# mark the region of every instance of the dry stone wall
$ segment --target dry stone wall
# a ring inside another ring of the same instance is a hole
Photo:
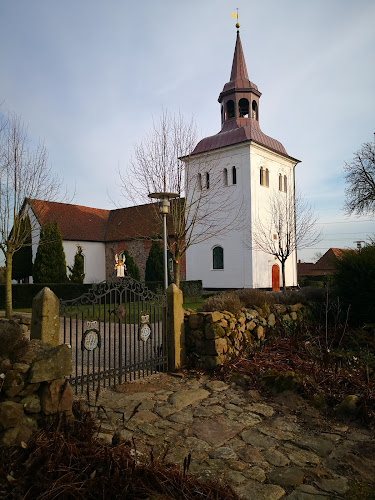
[[[72,412],[73,392],[67,378],[72,373],[71,347],[65,344],[57,346],[52,346],[36,339],[30,341],[19,336],[21,325],[15,321],[11,323],[0,320],[0,340],[3,344],[0,348],[0,446],[9,446],[26,442],[37,429],[41,420],[46,417],[61,412]],[[12,336],[18,343],[13,350],[9,344],[9,340]],[[22,332],[27,335],[27,331]]]
[[[287,305],[277,304],[267,311],[261,308],[244,309],[236,315],[228,311],[202,312],[185,311],[185,331],[187,356],[207,368],[211,369],[223,364],[226,359],[239,354],[248,346],[264,340],[268,332],[273,329],[278,322],[293,324],[302,318],[302,304]]]

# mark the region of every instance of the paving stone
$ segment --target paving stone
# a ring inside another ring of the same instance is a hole
[[[205,383],[205,387],[211,391],[216,392],[221,392],[226,390],[230,387],[227,384],[222,381],[216,380],[211,380]]]
[[[288,431],[280,430],[269,426],[259,425],[258,427],[257,425],[257,430],[264,434],[277,440],[284,441],[292,440],[294,438],[294,434],[292,432]]]
[[[287,455],[289,458],[291,462],[298,466],[304,466],[312,464],[313,465],[317,465],[320,463],[321,459],[314,453],[309,451],[303,450],[289,450],[291,451],[287,451]]]
[[[253,466],[255,467],[249,467],[251,468],[245,470],[244,473],[246,476],[248,478],[256,481],[262,483],[266,480],[266,475],[265,471],[261,468],[257,466]]]
[[[285,495],[285,491],[280,486],[268,484],[261,484],[257,482],[253,481],[249,481],[240,486],[234,487],[234,489],[240,498],[244,500],[278,500]]]
[[[217,396],[215,395],[216,396],[211,396],[206,399],[201,401],[201,405],[204,406],[218,405],[222,405],[223,402],[225,398],[224,395]]]
[[[176,423],[179,423],[187,425],[192,423],[193,421],[193,413],[191,409],[185,409],[185,410],[177,412],[169,416],[168,419],[169,420]]]
[[[260,416],[250,412],[244,411],[239,418],[240,418],[242,423],[248,428],[258,424],[262,422],[262,418]]]
[[[174,421],[161,419],[159,420],[154,422],[154,425],[162,429],[172,429],[179,432],[183,431],[186,427],[187,426],[183,423],[173,422]]]
[[[289,458],[279,451],[274,449],[268,449],[263,452],[263,454],[264,458],[271,464],[278,467],[283,467],[289,464],[290,462]]]
[[[195,437],[188,437],[184,439],[184,446],[192,453],[198,452],[199,453],[203,452],[207,452],[213,448],[206,442]]]
[[[194,403],[206,398],[210,395],[210,392],[204,389],[200,388],[193,388],[195,389],[177,391],[170,396],[168,402],[173,406],[179,410]]]
[[[168,403],[162,404],[164,403],[160,404],[159,404],[154,407],[154,412],[156,412],[159,416],[163,418],[167,418],[178,410],[176,407]]]
[[[254,413],[262,415],[266,417],[272,417],[274,414],[274,410],[271,406],[261,403],[253,403],[251,404],[246,406],[246,409],[251,412]]]
[[[131,419],[132,424],[138,425],[139,424],[152,422],[158,419],[159,417],[154,413],[150,411],[144,410],[142,410],[137,412]]]
[[[312,451],[322,456],[326,456],[332,450],[334,446],[333,442],[327,439],[322,438],[313,436],[308,436],[304,434],[296,436],[293,442],[303,449],[307,449]]]
[[[145,434],[152,437],[156,436],[160,436],[163,435],[164,431],[149,423],[142,423],[138,425],[138,429],[144,433]]]
[[[348,482],[347,478],[341,476],[333,479],[326,479],[324,478],[316,482],[316,484],[320,489],[325,491],[329,493],[333,492],[341,495],[345,494],[349,490]]]
[[[190,428],[189,434],[205,441],[215,446],[220,446],[243,430],[245,424],[239,423],[236,424],[225,420],[220,416],[219,416],[214,419],[207,419],[194,422]]]
[[[289,467],[285,469],[275,469],[270,472],[269,477],[270,482],[285,487],[297,486],[303,483],[304,477],[304,473],[300,468],[294,467]]]
[[[239,458],[238,457],[234,450],[228,447],[221,447],[213,449],[209,454],[209,457],[214,459],[231,460],[236,460]]]
[[[264,462],[265,460],[259,449],[255,447],[248,445],[236,450],[236,452],[240,459],[249,464],[260,464]]]
[[[372,437],[372,436],[363,432],[359,432],[353,431],[346,434],[346,437],[348,440],[362,442],[367,441],[371,441]]]
[[[244,430],[240,435],[244,442],[256,447],[261,450],[274,447],[278,444],[277,440],[273,438],[260,433],[255,430]]]
[[[216,415],[223,414],[224,411],[223,408],[217,405],[211,405],[213,406],[202,407],[204,406],[200,406],[194,410],[194,417],[212,417]]]
[[[300,427],[297,423],[293,421],[292,416],[287,417],[289,418],[278,417],[274,418],[269,424],[273,427],[281,431],[291,432],[292,433],[296,433],[300,432],[301,428]]]
[[[227,480],[227,481],[234,485],[238,485],[244,483],[242,482],[246,481],[246,478],[241,472],[233,470],[229,470],[225,472],[225,476]]]
[[[177,446],[173,448],[167,453],[166,460],[167,462],[181,465],[184,461],[184,459],[188,456],[189,452],[183,447]]]
[[[289,495],[286,498],[286,500],[324,500],[330,498],[323,492],[318,490],[310,485],[300,485]]]
[[[231,410],[237,413],[242,413],[243,409],[237,405],[235,405],[232,403],[226,403],[224,406],[226,410]]]

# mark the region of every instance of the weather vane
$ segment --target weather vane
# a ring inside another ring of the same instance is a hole
[[[236,28],[239,29],[240,27],[239,20],[239,16],[238,12],[239,10],[237,7],[237,13],[231,13],[231,17],[235,18],[236,20],[237,18]]]

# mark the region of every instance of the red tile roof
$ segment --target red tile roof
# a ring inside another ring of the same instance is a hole
[[[346,249],[330,248],[315,264],[316,268],[323,272],[328,271],[334,271],[335,267],[334,263],[336,258],[342,258],[343,254],[348,252],[352,252],[356,250]]]
[[[118,241],[128,239],[135,239],[160,235],[162,232],[162,227],[160,217],[159,219],[157,209],[158,211],[157,203],[149,204],[124,208],[110,211],[108,220],[108,224],[106,234],[106,241]]]
[[[68,240],[95,241],[104,241],[106,228],[108,217],[110,211],[82,206],[76,205],[31,199],[28,199],[29,203],[38,221],[42,226],[48,221],[53,223],[57,220],[63,239]]]

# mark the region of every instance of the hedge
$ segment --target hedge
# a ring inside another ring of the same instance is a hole
[[[12,290],[13,308],[31,308],[33,299],[38,292],[46,286],[50,288],[56,295],[60,299],[64,300],[77,298],[89,291],[93,284],[62,283],[64,284],[12,284]],[[202,295],[202,281],[200,280],[190,281],[180,281],[180,287],[183,292],[184,297],[197,297]],[[145,284],[148,288],[156,293],[160,290],[163,290],[163,282],[146,282]],[[0,309],[5,309],[5,285],[0,285]]]

